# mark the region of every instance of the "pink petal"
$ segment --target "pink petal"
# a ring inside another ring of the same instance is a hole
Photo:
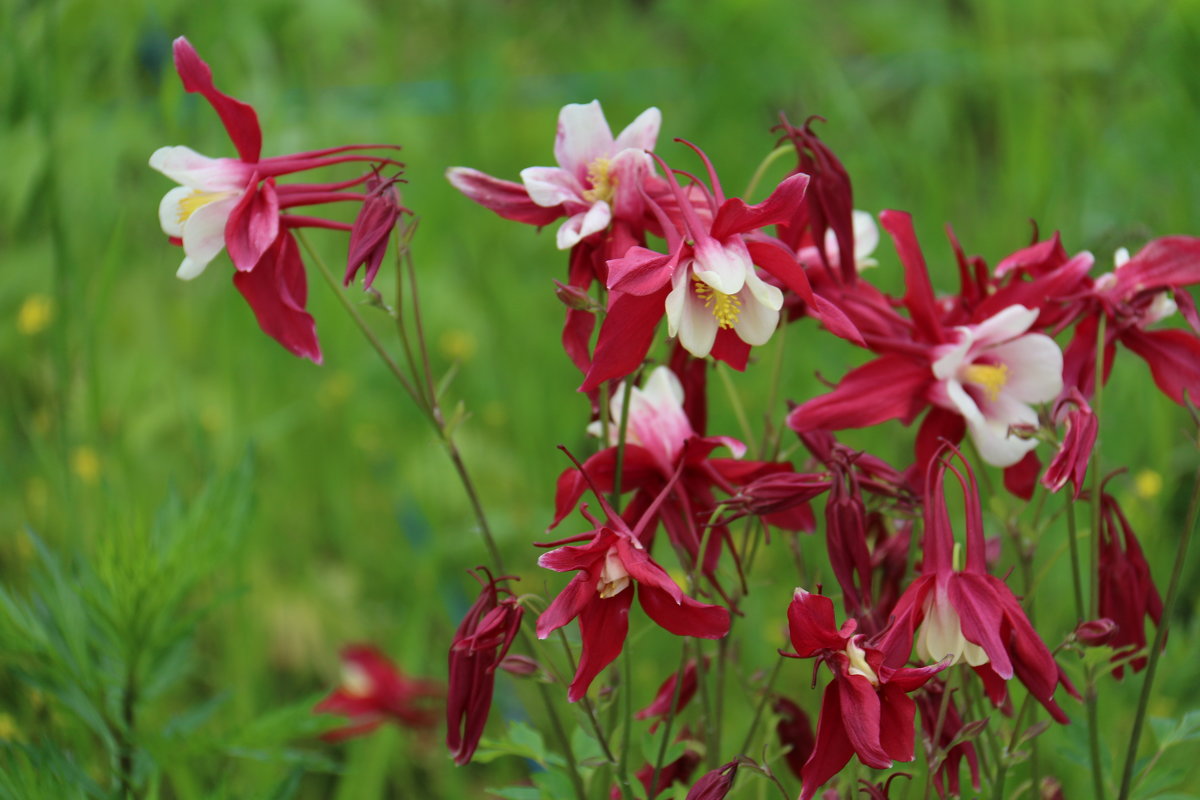
[[[563,107],[559,114],[554,152],[559,165],[581,181],[586,177],[588,167],[596,158],[612,156],[614,143],[611,132],[598,100],[594,100],[588,104],[569,104]]]
[[[522,184],[498,179],[472,168],[457,167],[447,170],[446,177],[451,184],[470,199],[504,218],[541,227],[565,215],[565,210],[559,207],[546,208],[535,204]]]
[[[645,150],[654,150],[662,119],[661,111],[654,106],[645,110],[618,135],[613,146],[614,151],[619,152],[626,149]]]
[[[583,195],[582,184],[569,172],[561,168],[549,167],[529,167],[521,171],[521,178],[529,198],[539,206],[551,208],[567,203],[586,204]]]
[[[275,242],[279,232],[279,203],[272,181],[256,184],[256,179],[252,178],[250,185],[230,214],[225,229],[226,247],[235,266],[240,272],[253,269],[267,250]]]

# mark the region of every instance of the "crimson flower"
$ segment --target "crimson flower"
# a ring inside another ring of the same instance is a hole
[[[1065,431],[1058,451],[1042,475],[1041,482],[1050,492],[1059,492],[1069,481],[1073,488],[1073,498],[1077,500],[1083,490],[1087,468],[1098,433],[1099,423],[1094,413],[1078,389],[1072,387],[1055,405],[1054,417],[1065,417]],[[1075,407],[1066,411],[1068,405]]]
[[[662,721],[670,714],[677,713],[685,707],[695,695],[698,687],[697,659],[689,659],[682,671],[672,674],[661,684],[651,704],[635,713],[634,718],[640,720],[657,718],[648,730],[653,734]]]
[[[492,703],[496,668],[501,665],[513,640],[519,631],[524,610],[508,590],[499,587],[499,582],[507,578],[493,579],[486,569],[480,567],[487,579],[480,579],[481,593],[459,625],[449,652],[449,680],[447,706],[447,745],[459,765],[469,763],[482,735]]]
[[[323,739],[337,741],[369,733],[388,720],[409,728],[427,728],[434,725],[437,716],[429,702],[444,695],[444,687],[437,682],[406,677],[379,649],[369,645],[350,645],[341,650],[343,681],[341,686],[314,707],[314,712],[339,714],[350,718],[348,725],[325,733]]]
[[[1115,498],[1102,491],[1098,573],[1099,589],[1099,615],[1116,623],[1116,629],[1106,643],[1118,651],[1113,660],[1118,660],[1146,648],[1145,618],[1149,617],[1157,625],[1161,624],[1163,605],[1136,535]],[[1130,661],[1133,672],[1141,671],[1148,661],[1144,655]],[[1116,677],[1123,677],[1123,667],[1113,670]]]
[[[348,162],[372,161],[378,164],[403,165],[389,158],[357,154],[352,151],[393,148],[389,145],[351,145],[261,159],[262,134],[254,108],[223,93],[214,86],[211,70],[184,36],[177,38],[173,46],[175,65],[186,92],[201,94],[217,112],[238,152],[238,158],[210,158],[183,146],[163,147],[151,154],[149,165],[181,185],[165,194],[159,209],[160,224],[173,243],[183,246],[185,255],[176,276],[187,281],[200,275],[222,249],[227,250],[236,269],[234,283],[252,308],[261,328],[294,354],[320,363],[321,357],[313,320],[305,309],[307,297],[306,277],[292,228],[315,227],[350,230],[346,223],[288,213],[293,208],[336,202],[360,202],[366,197],[350,189],[368,180],[373,172],[339,183],[276,185],[278,177]]]
[[[814,749],[801,771],[802,789],[799,800],[810,800],[821,786],[842,769],[855,754],[864,765],[878,769],[890,768],[894,761],[912,761],[915,756],[915,704],[908,694],[924,685],[932,676],[945,667],[945,663],[919,668],[892,668],[885,664],[883,651],[873,646],[864,635],[855,633],[857,622],[850,618],[840,629],[836,627],[832,600],[797,588],[788,609],[789,633],[795,652],[791,657],[816,658],[828,665],[835,677],[826,687],[818,722]]]
[[[884,635],[880,646],[887,654],[887,664],[894,667],[908,662],[915,631],[917,656],[924,661],[965,661],[979,674],[993,703],[999,707],[1007,698],[1006,681],[1016,676],[1057,721],[1065,723],[1069,720],[1052,697],[1062,677],[1051,653],[1034,629],[1018,601],[1004,582],[987,573],[985,544],[979,494],[970,465],[962,458],[966,476],[949,463],[949,455],[939,455],[931,464],[926,483],[922,573],[902,594],[893,610],[894,624]],[[944,491],[945,472],[952,471],[963,486],[965,506],[966,555],[964,569],[956,569],[953,562],[954,538]],[[1063,680],[1069,694],[1074,688]]]
[[[577,618],[582,639],[582,650],[573,681],[567,691],[570,703],[582,699],[594,678],[621,653],[628,630],[628,615],[635,593],[646,615],[674,635],[716,639],[727,635],[731,620],[727,609],[691,599],[650,555],[639,539],[642,530],[654,517],[658,506],[670,489],[669,484],[631,529],[593,486],[608,521],[603,525],[582,506],[580,511],[596,529],[546,546],[563,545],[587,539],[587,544],[558,547],[541,555],[538,565],[558,572],[577,571],[575,576],[540,616],[535,629],[540,640]]]
[[[736,760],[727,763],[707,773],[696,782],[686,795],[685,800],[723,800],[731,789],[740,763]]]

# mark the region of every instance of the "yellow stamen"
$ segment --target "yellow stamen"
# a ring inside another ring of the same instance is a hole
[[[208,204],[233,195],[233,192],[208,192],[197,190],[179,201],[179,224],[183,223],[202,207]]]
[[[997,365],[972,364],[965,369],[963,374],[966,381],[983,387],[989,401],[997,401],[1000,390],[1006,385],[1008,378],[1008,365],[1002,363]]]
[[[617,184],[617,177],[610,174],[610,160],[601,156],[589,164],[587,178],[593,188],[583,191],[583,198],[589,202],[595,202],[599,201],[610,202],[615,192]]]
[[[726,294],[715,289],[697,277],[693,277],[694,292],[704,301],[705,308],[709,309],[718,322],[720,328],[725,329],[733,328],[737,321],[741,310],[741,300],[735,295]]]

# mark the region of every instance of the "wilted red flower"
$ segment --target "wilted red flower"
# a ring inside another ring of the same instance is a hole
[[[337,714],[351,718],[347,726],[326,732],[323,736],[326,740],[337,741],[368,733],[389,720],[409,728],[427,728],[434,725],[437,715],[430,702],[443,696],[445,691],[441,684],[433,681],[406,677],[379,649],[369,645],[350,645],[341,650],[343,681],[341,686],[314,707],[314,712]]]
[[[403,167],[391,158],[346,153],[394,147],[387,145],[352,145],[261,159],[262,134],[254,108],[216,90],[210,69],[184,37],[177,38],[173,46],[175,65],[186,92],[201,94],[217,112],[238,152],[238,158],[209,158],[184,146],[162,147],[150,156],[150,166],[182,185],[168,192],[159,206],[160,224],[173,243],[183,246],[185,257],[176,274],[187,281],[201,274],[222,249],[226,249],[236,269],[234,283],[250,305],[262,329],[294,354],[320,363],[321,355],[312,318],[305,309],[307,293],[305,272],[291,228],[316,227],[351,230],[345,223],[287,213],[292,208],[335,202],[365,200],[365,195],[348,190],[366,181],[372,173],[338,183],[276,185],[277,177],[344,163],[369,161]]]
[[[447,703],[447,746],[454,755],[455,762],[461,765],[469,762],[483,733],[492,702],[496,668],[502,665],[512,642],[519,630],[524,610],[508,590],[498,587],[499,582],[508,578],[492,578],[486,568],[480,567],[487,580],[475,576],[482,586],[481,593],[458,627],[449,652],[449,689]],[[501,599],[501,591],[507,595]]]
[[[1071,387],[1064,397],[1057,402],[1052,417],[1059,418],[1068,404],[1075,407],[1065,413],[1065,432],[1059,449],[1041,478],[1041,483],[1052,492],[1059,492],[1068,481],[1073,485],[1073,498],[1077,500],[1083,490],[1086,471],[1098,433],[1098,420],[1078,389]]]
[[[371,286],[379,269],[392,232],[402,213],[408,211],[402,205],[396,184],[402,180],[397,176],[385,179],[375,173],[366,180],[366,196],[351,229],[346,273],[344,277],[344,285],[350,285],[360,268],[365,268],[364,288]]]
[[[1076,639],[1084,645],[1096,647],[1108,645],[1112,640],[1119,628],[1116,622],[1106,617],[1085,621],[1078,624],[1074,632]]]
[[[1101,505],[1100,554],[1097,579],[1099,583],[1099,615],[1115,621],[1117,628],[1107,644],[1118,651],[1114,661],[1146,647],[1145,618],[1149,617],[1157,625],[1161,624],[1163,605],[1136,535],[1115,498],[1103,492]],[[1147,659],[1143,656],[1131,660],[1131,667],[1136,672],[1145,667]],[[1115,677],[1122,678],[1123,668],[1114,669]]]

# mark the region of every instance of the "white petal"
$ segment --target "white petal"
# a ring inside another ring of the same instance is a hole
[[[584,203],[582,196],[582,186],[577,179],[564,169],[549,167],[529,167],[520,172],[522,180],[531,200],[536,204],[543,207],[552,207],[568,202]]]
[[[1010,340],[1026,332],[1033,324],[1039,313],[1038,309],[1029,309],[1021,305],[1014,305],[1006,308],[979,324],[971,327],[976,345],[982,347]]]
[[[586,175],[588,167],[596,158],[610,156],[613,151],[613,138],[598,99],[588,104],[568,104],[560,111],[554,149],[559,165],[581,181]]]
[[[938,355],[932,365],[932,370],[936,378],[940,381],[950,380],[955,378],[966,357],[967,353],[974,341],[971,329],[966,327],[959,327],[955,329],[959,337],[958,341],[953,345],[943,345],[933,351]]]
[[[668,323],[668,336],[673,337],[677,336],[687,297],[690,293],[688,282],[691,275],[691,263],[689,259],[678,267],[672,277],[672,290],[668,295],[665,301],[665,311]]]
[[[773,309],[759,302],[756,296],[752,292],[744,290],[738,296],[742,303],[740,312],[734,324],[734,330],[743,341],[753,346],[759,346],[765,344],[771,337],[778,323],[779,315],[778,308]]]
[[[745,284],[758,302],[772,310],[777,311],[782,308],[783,296],[779,288],[760,279],[754,270],[749,270],[746,275]]]
[[[1009,427],[1015,425],[1037,425],[1037,415],[1032,408],[1001,392],[996,401],[984,401],[982,422],[968,418],[968,430],[982,459],[993,466],[1006,467],[1014,465],[1038,444],[1036,439],[1025,439],[1009,434]]]
[[[855,259],[860,269],[869,266],[873,266],[877,263],[870,256],[878,246],[879,234],[873,215],[865,211],[855,209],[852,215],[855,246]]]
[[[944,382],[943,384],[948,398],[958,412],[967,420],[968,424],[982,424],[984,420],[983,412],[971,397],[965,390],[960,382],[952,379]]]
[[[228,218],[239,198],[235,196],[212,202],[200,207],[188,219],[183,230],[183,247],[187,257],[177,273],[177,277],[187,280],[197,277],[225,246],[225,228]]]
[[[204,191],[228,191],[245,189],[253,168],[239,160],[224,158],[211,158],[198,153],[185,146],[161,147],[150,156],[149,165],[180,184]]]
[[[611,211],[606,202],[596,202],[585,212],[577,213],[564,222],[557,232],[556,241],[558,249],[563,250],[569,249],[587,236],[604,229],[611,220]]]
[[[640,150],[654,150],[662,119],[661,111],[654,106],[644,111],[619,134],[614,144],[614,150],[619,151],[628,148],[632,148]]]
[[[159,213],[160,224],[164,233],[172,237],[183,237],[183,225],[182,221],[187,215],[182,206],[182,201],[195,194],[196,190],[186,186],[179,186],[169,191],[160,202]]]
[[[678,339],[682,346],[695,357],[702,358],[710,353],[718,331],[718,322],[709,309],[705,307],[703,301],[692,291],[686,291],[682,312],[679,322]]]
[[[988,348],[985,353],[998,359],[1007,366],[1007,379],[1000,392],[1024,403],[1039,403],[1052,401],[1062,390],[1063,354],[1057,344],[1047,336],[1040,334],[1027,334],[1011,341]]]
[[[738,239],[725,246],[710,237],[697,242],[695,248],[695,270],[697,277],[717,291],[730,295],[737,294],[742,288],[745,282],[747,273],[753,269],[751,260],[744,244]]]

